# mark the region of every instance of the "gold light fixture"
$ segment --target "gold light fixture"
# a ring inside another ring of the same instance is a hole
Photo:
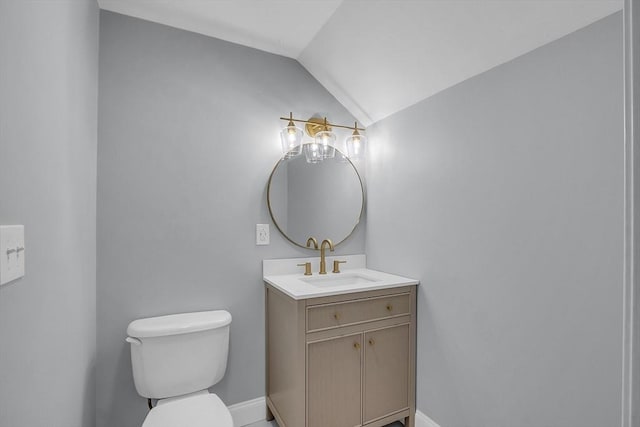
[[[288,125],[282,130],[280,134],[283,153],[285,158],[289,158],[294,157],[300,154],[302,149],[302,139],[304,134],[302,130],[294,125],[294,124],[292,111],[290,114]]]
[[[306,133],[312,138],[316,136],[316,134],[324,130],[326,125],[330,131],[332,129],[328,123],[325,123],[326,118],[312,117],[305,121],[304,120]]]
[[[333,128],[339,128],[352,130],[354,132],[345,141],[347,151],[346,156],[353,160],[363,158],[366,140],[366,136],[360,133],[365,128],[360,128],[356,122],[354,126],[347,126],[330,123],[326,118],[312,117],[307,120],[294,119],[292,112],[289,117],[280,117],[280,119],[289,122],[281,133],[282,147],[285,158],[295,157],[304,151],[307,162],[312,163],[317,163],[327,158],[333,158],[335,155],[336,135],[333,131]],[[306,132],[313,140],[310,142],[302,143],[303,132],[295,126],[296,121],[298,123],[304,123]]]
[[[318,163],[324,159],[322,152],[319,145],[318,145],[315,140],[313,142],[304,144],[303,148],[307,163]]]
[[[336,136],[329,127],[325,116],[323,124],[323,130],[319,132],[315,135],[315,143],[319,146],[322,159],[333,158],[335,155],[335,146]]]
[[[367,140],[366,136],[359,133],[356,121],[354,128],[353,134],[346,139],[346,143],[347,155],[351,160],[357,159],[361,159],[364,155],[364,150]]]

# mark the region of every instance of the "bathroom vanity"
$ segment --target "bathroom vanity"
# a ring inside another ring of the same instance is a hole
[[[267,415],[270,420],[275,417],[280,427],[349,427],[356,426],[381,427],[400,419],[406,426],[414,427],[415,398],[416,289],[419,281],[372,270],[366,269],[364,255],[326,258],[330,264],[334,260],[347,260],[343,272],[318,275],[318,259],[264,260],[263,267],[266,296],[266,386]],[[311,262],[313,275],[306,277],[296,264]]]

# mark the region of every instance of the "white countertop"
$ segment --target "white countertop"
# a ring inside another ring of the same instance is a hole
[[[366,259],[364,255],[350,255],[327,257],[327,275],[318,275],[319,265],[319,257],[290,259],[268,260],[263,260],[263,280],[292,298],[296,300],[313,298],[398,287],[420,284],[418,280],[395,275],[366,268]],[[311,261],[313,274],[309,277],[303,274],[303,268],[296,265]],[[341,273],[332,273],[333,259],[346,260],[346,264],[341,265]]]

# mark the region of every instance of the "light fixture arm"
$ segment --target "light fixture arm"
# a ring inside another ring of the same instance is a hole
[[[334,127],[348,129],[356,131],[364,131],[367,129],[358,127],[356,122],[355,126],[350,126],[340,125],[328,122],[325,117],[323,126]],[[305,120],[295,119],[291,112],[290,117],[280,117],[280,120],[291,122],[295,122],[309,124],[317,125],[318,123],[309,120]]]
[[[289,120],[288,127],[295,127],[294,121],[293,118],[293,114],[294,113],[290,112],[290,118],[287,120]]]
[[[360,134],[358,130],[357,123],[356,121],[353,129],[354,130],[353,135],[354,136],[360,136]]]

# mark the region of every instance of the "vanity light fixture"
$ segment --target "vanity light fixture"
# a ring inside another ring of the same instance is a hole
[[[332,132],[327,123],[327,120],[325,116],[323,124],[323,130],[319,132],[315,135],[315,142],[320,148],[321,155],[323,159],[329,158],[333,158],[335,155],[335,147],[336,135]]]
[[[313,142],[304,144],[304,151],[307,163],[318,163],[324,159],[321,149],[319,144],[314,140]]]
[[[364,150],[367,138],[365,135],[361,135],[358,130],[357,123],[356,121],[354,128],[355,127],[352,135],[346,139],[346,143],[347,155],[350,159],[355,160],[360,160],[364,155]]]
[[[349,129],[354,132],[346,139],[347,157],[354,160],[363,158],[366,140],[366,136],[360,133],[365,128],[360,128],[356,122],[354,126],[346,126],[329,123],[326,117],[323,118],[313,117],[307,120],[294,119],[292,112],[289,117],[280,117],[280,119],[288,122],[287,126],[281,131],[281,139],[284,158],[289,158],[294,157],[300,154],[304,151],[306,159],[308,163],[318,163],[325,159],[335,157],[336,134],[334,133],[332,128],[338,128]],[[303,142],[302,138],[304,134],[302,130],[295,126],[295,122],[304,123],[306,132],[313,140],[310,142]]]
[[[280,132],[283,153],[285,158],[291,158],[300,154],[302,149],[302,139],[304,134],[302,130],[294,125],[292,111],[290,114],[288,125]]]

